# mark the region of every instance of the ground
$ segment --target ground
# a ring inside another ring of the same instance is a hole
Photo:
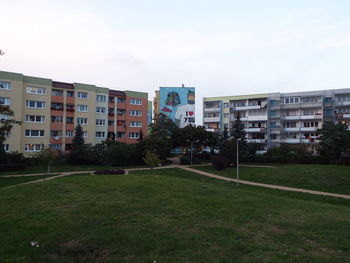
[[[348,200],[315,196],[241,185],[237,187],[233,184],[205,177],[178,169],[133,172],[127,175],[78,175],[60,178],[42,183],[20,186],[10,189],[0,189],[0,205],[2,212],[0,219],[0,252],[3,262],[175,262],[346,262],[350,257],[349,243],[350,229],[350,204]],[[30,241],[37,241],[40,247],[30,247]]]

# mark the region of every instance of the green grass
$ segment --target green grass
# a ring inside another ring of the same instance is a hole
[[[350,167],[348,166],[327,165],[295,164],[288,164],[286,165],[278,165],[274,168],[244,167],[240,167],[240,179],[249,181],[294,187],[329,192],[343,194],[350,194]],[[232,178],[236,178],[236,168],[229,168],[220,171],[216,170],[211,166],[197,166],[192,168]]]
[[[154,262],[251,262],[347,262],[350,257],[350,202],[346,200],[320,197],[241,185],[237,188],[233,184],[209,178],[177,169],[132,172],[128,175],[109,175],[101,176],[85,175],[64,177],[43,183],[21,186],[11,189],[1,189],[0,194],[0,204],[2,215],[0,219],[0,253],[2,262]],[[39,242],[40,248],[29,247],[30,240]]]
[[[79,171],[101,170],[110,169],[122,169],[131,168],[131,167],[124,166],[122,167],[113,166],[95,165],[73,165],[61,164],[51,165],[50,171],[54,173],[60,172]],[[45,172],[43,166],[37,165],[33,165],[29,166],[26,166],[23,170],[0,172],[0,176],[3,175],[9,175],[28,174],[36,174]],[[132,168],[135,168],[142,167],[146,167],[145,165],[141,165],[139,166],[132,166]]]

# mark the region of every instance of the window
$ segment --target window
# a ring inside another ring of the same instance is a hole
[[[284,127],[287,128],[296,128],[297,127],[297,123],[295,122],[286,122],[285,124],[284,122]]]
[[[27,88],[26,86],[26,93],[33,94],[45,95],[46,91],[46,89],[45,88],[33,87],[28,86]]]
[[[229,103],[224,103],[224,108],[228,108],[229,107]]]
[[[77,111],[80,112],[87,112],[88,110],[88,106],[86,105],[77,105]]]
[[[105,114],[106,108],[104,107],[96,107],[96,113],[103,114]]]
[[[51,116],[51,122],[54,123],[62,123],[63,121],[63,117],[61,116]]]
[[[224,113],[224,118],[229,118],[229,113]]]
[[[86,92],[77,92],[77,97],[81,99],[87,99],[88,97],[88,93]]]
[[[29,122],[40,123],[44,123],[45,117],[46,116],[30,115],[26,115],[25,119],[27,119],[24,121]]]
[[[88,123],[88,119],[86,118],[77,118],[77,123],[81,125],[87,125]]]
[[[130,104],[133,105],[142,105],[142,100],[140,99],[130,99]]]
[[[115,109],[113,108],[108,108],[108,114],[110,115],[114,115],[115,113]]]
[[[61,90],[54,90],[53,88],[52,92],[52,96],[63,96],[63,91]]]
[[[25,152],[37,152],[41,151],[44,147],[44,145],[42,144],[25,144],[24,149]]]
[[[271,128],[277,128],[277,123],[275,122],[271,122]]]
[[[96,95],[96,101],[99,102],[106,102],[106,96],[104,95]]]
[[[83,131],[83,137],[86,138],[88,137],[88,132],[87,131]]]
[[[126,121],[118,120],[117,122],[117,126],[122,127],[126,127],[125,122]]]
[[[51,103],[51,109],[54,110],[63,110],[63,103]]]
[[[73,97],[74,96],[74,92],[72,91],[67,91],[67,97]]]
[[[303,113],[303,115],[315,115],[315,111],[313,110],[304,110]]]
[[[0,105],[11,105],[11,99],[6,97],[0,97]]]
[[[137,132],[130,132],[129,134],[129,138],[134,138],[138,139],[139,137],[139,133]]]
[[[96,132],[96,138],[105,138],[105,132]]]
[[[66,123],[74,123],[74,117],[66,117]]]
[[[3,144],[4,148],[5,153],[6,152],[9,152],[9,144]]]
[[[117,114],[118,116],[122,116],[126,114],[124,113],[127,112],[123,109],[117,109]]]
[[[292,104],[299,103],[299,98],[297,97],[292,97],[288,98],[285,98],[284,101],[285,104]]]
[[[74,104],[66,104],[66,110],[70,112],[74,111]]]
[[[11,90],[12,88],[11,83],[9,82],[0,81],[0,90]]]
[[[114,121],[112,120],[108,120],[108,126],[114,126]]]
[[[73,130],[66,130],[66,137],[73,137]]]
[[[142,127],[142,122],[140,121],[131,121],[130,123],[130,127]]]
[[[229,125],[230,124],[226,123],[224,124],[224,128],[229,129]]]
[[[50,144],[50,148],[54,150],[61,151],[62,149],[62,144]]]
[[[277,134],[270,134],[270,138],[273,140],[277,139]]]
[[[45,102],[43,101],[26,101],[26,104],[27,108],[31,108],[44,109],[45,107]]]
[[[125,103],[126,99],[125,101],[125,98],[119,98],[118,96],[117,101],[119,103]]]
[[[114,103],[115,102],[115,98],[111,96],[109,96],[109,101],[110,103]]]
[[[28,137],[44,137],[44,130],[25,130],[25,136]]]
[[[124,138],[125,136],[125,132],[117,132],[117,138]]]
[[[142,112],[138,110],[130,110],[130,116],[142,116]]]
[[[105,120],[103,119],[96,119],[96,125],[99,126],[105,126]]]
[[[50,132],[50,136],[53,137],[62,137],[62,130],[51,130]]]

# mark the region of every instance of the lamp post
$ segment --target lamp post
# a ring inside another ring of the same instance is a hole
[[[192,147],[193,143],[195,143],[199,142],[199,140],[193,141],[187,140],[187,142],[190,142],[190,148],[191,146],[190,152],[191,156],[190,159],[191,157],[190,162],[192,166],[193,163],[193,158]]]
[[[241,138],[237,138],[236,142],[237,156],[236,155],[237,159],[237,165],[236,163],[237,167],[236,165],[237,173],[237,177],[236,182],[238,187],[239,183],[239,143],[242,139]]]

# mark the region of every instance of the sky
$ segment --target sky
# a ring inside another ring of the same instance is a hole
[[[341,88],[350,88],[350,0],[247,0],[243,1],[207,0],[153,0],[103,1],[81,0],[39,1],[1,0],[0,29],[0,49],[6,53],[0,57],[0,70],[22,73],[26,75],[44,77],[63,82],[78,82],[116,89],[148,92],[150,101],[154,96],[154,91],[161,86],[196,86],[196,124],[202,124],[202,98],[206,97],[274,92],[287,92]]]

